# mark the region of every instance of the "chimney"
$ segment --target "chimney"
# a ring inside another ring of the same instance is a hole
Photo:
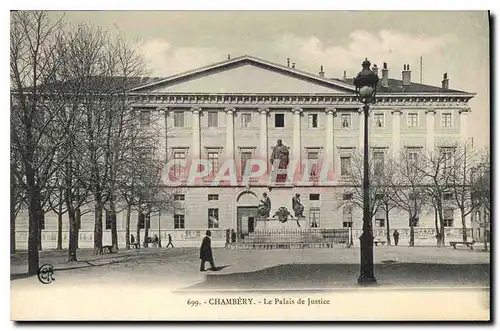
[[[290,67],[290,58],[287,58],[287,67]]]
[[[378,77],[378,68],[376,64],[374,64],[372,68],[372,70]]]
[[[442,83],[442,88],[445,89],[449,89],[449,80],[447,74],[448,73],[444,73]]]
[[[231,58],[230,53],[229,55],[228,53],[227,60],[230,60]]]
[[[292,68],[295,69],[295,62],[292,63]]]
[[[409,64],[405,64],[402,73],[402,82],[403,86],[406,86],[411,85],[411,73]]]
[[[384,87],[388,87],[388,72],[387,63],[385,62],[383,63],[382,74],[382,86]]]
[[[341,78],[345,81],[347,77],[346,75],[347,71],[345,70],[344,69],[343,78]]]
[[[322,77],[324,77],[325,71],[324,73],[323,66],[322,64],[320,67],[320,69],[319,76]]]

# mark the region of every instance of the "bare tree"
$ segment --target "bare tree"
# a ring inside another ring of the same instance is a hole
[[[451,188],[453,184],[454,165],[455,156],[457,152],[457,146],[455,145],[445,147],[440,147],[438,151],[426,153],[423,156],[423,162],[418,165],[417,171],[423,175],[423,179],[424,189],[427,195],[434,204],[435,206],[440,224],[437,240],[439,245],[444,245],[445,239],[445,234],[444,230],[445,226],[444,214],[444,210],[446,206],[446,196],[452,194]]]
[[[340,202],[337,205],[337,209],[345,207],[355,206],[360,209],[364,209],[363,181],[364,171],[363,155],[360,153],[353,153],[351,157],[351,163],[349,176],[346,176],[346,189],[337,191],[337,196],[336,200]],[[373,218],[381,204],[381,199],[382,195],[385,191],[383,187],[385,183],[381,180],[381,176],[384,166],[383,161],[381,165],[377,163],[371,157],[369,160],[369,174],[371,182],[369,189],[369,207],[370,219]]]
[[[409,216],[410,236],[409,246],[414,246],[414,226],[418,223],[419,217],[423,207],[428,203],[428,196],[425,190],[425,185],[423,185],[424,177],[423,173],[417,170],[426,163],[421,151],[410,151],[406,150],[401,152],[397,160],[397,166],[394,167],[394,175],[390,186],[392,201],[396,204],[398,208],[407,212]]]
[[[398,166],[397,162],[391,157],[387,156],[384,161],[384,165],[382,171],[378,171],[375,181],[379,183],[379,189],[377,193],[378,194],[377,199],[379,200],[380,208],[385,211],[386,227],[386,237],[388,245],[391,245],[390,212],[398,207],[397,203],[395,202],[394,195],[394,189],[390,186],[394,183],[396,174],[396,169]]]
[[[452,167],[451,182],[450,190],[453,195],[454,204],[460,211],[462,230],[463,241],[467,241],[467,236],[466,217],[472,213],[478,206],[478,200],[474,198],[473,189],[473,170],[475,167],[477,159],[477,153],[466,144],[458,149],[454,155],[454,167]]]
[[[29,216],[28,259],[28,275],[35,275],[39,267],[38,247],[40,239],[40,223],[43,216],[43,205],[45,201],[47,183],[59,166],[54,160],[55,153],[64,142],[68,132],[55,130],[51,127],[54,117],[60,111],[62,104],[57,100],[52,100],[45,97],[45,92],[50,83],[57,79],[56,75],[57,69],[60,63],[55,55],[56,41],[61,32],[61,22],[51,22],[45,12],[31,11],[19,11],[11,13],[10,52],[11,110],[11,146],[19,156],[22,172],[18,172],[19,176],[18,181],[25,183],[27,204]]]

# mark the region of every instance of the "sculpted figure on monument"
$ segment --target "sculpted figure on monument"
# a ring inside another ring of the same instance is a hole
[[[273,147],[273,149],[270,161],[273,166],[275,166],[274,162],[278,159],[278,169],[286,169],[289,163],[289,152],[288,147],[283,144],[281,139],[277,140],[277,145]],[[277,181],[285,181],[286,179],[286,174],[278,174],[277,177]]]
[[[263,217],[267,218],[270,216],[271,206],[271,201],[269,197],[268,198],[267,193],[263,193],[263,195],[262,199],[261,199],[258,207],[259,215]]]
[[[304,207],[301,203],[300,198],[300,194],[296,194],[294,198],[292,198],[292,207],[294,211],[295,216],[298,217],[306,217],[303,215]]]

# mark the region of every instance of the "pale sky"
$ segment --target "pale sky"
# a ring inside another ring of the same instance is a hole
[[[345,69],[349,77],[355,76],[361,69],[361,63],[366,56],[372,63],[382,67],[382,62],[388,62],[389,77],[400,79],[403,64],[410,64],[413,82],[420,82],[419,58],[423,56],[423,84],[440,86],[444,71],[448,73],[451,88],[478,94],[470,103],[473,112],[469,116],[469,136],[474,137],[474,147],[488,146],[490,137],[489,70],[489,25],[487,12],[483,11],[261,11],[90,11],[78,12],[74,11],[66,13],[66,21],[72,24],[83,22],[102,27],[114,32],[120,32],[136,45],[150,66],[152,76],[165,76],[227,59],[228,53],[233,57],[249,54],[275,63],[286,64],[286,58],[290,57],[298,69],[317,73],[322,64],[327,77],[341,78]]]

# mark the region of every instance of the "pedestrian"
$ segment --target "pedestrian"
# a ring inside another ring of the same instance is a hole
[[[171,234],[168,234],[168,243],[166,247],[167,249],[170,245],[173,249],[174,247],[174,246],[172,242],[172,239]]]
[[[234,245],[236,242],[237,236],[235,231],[234,230],[233,228],[231,231],[231,243]]]
[[[200,260],[201,258],[200,270],[201,272],[205,271],[205,262],[209,262],[212,270],[216,269],[213,257],[211,245],[211,241],[210,237],[211,235],[211,231],[207,229],[206,234],[206,235],[203,240],[200,249]]]
[[[131,234],[130,237],[130,245],[134,246],[136,249],[140,247],[138,247],[139,245],[139,244],[135,242],[135,238],[133,234]]]
[[[393,234],[395,246],[397,246],[399,241],[399,232],[396,230],[398,229],[395,229]]]
[[[226,229],[226,239],[225,246],[226,248],[230,246],[230,229]]]
[[[158,247],[159,245],[159,238],[155,233],[154,237],[153,242],[154,247]]]

